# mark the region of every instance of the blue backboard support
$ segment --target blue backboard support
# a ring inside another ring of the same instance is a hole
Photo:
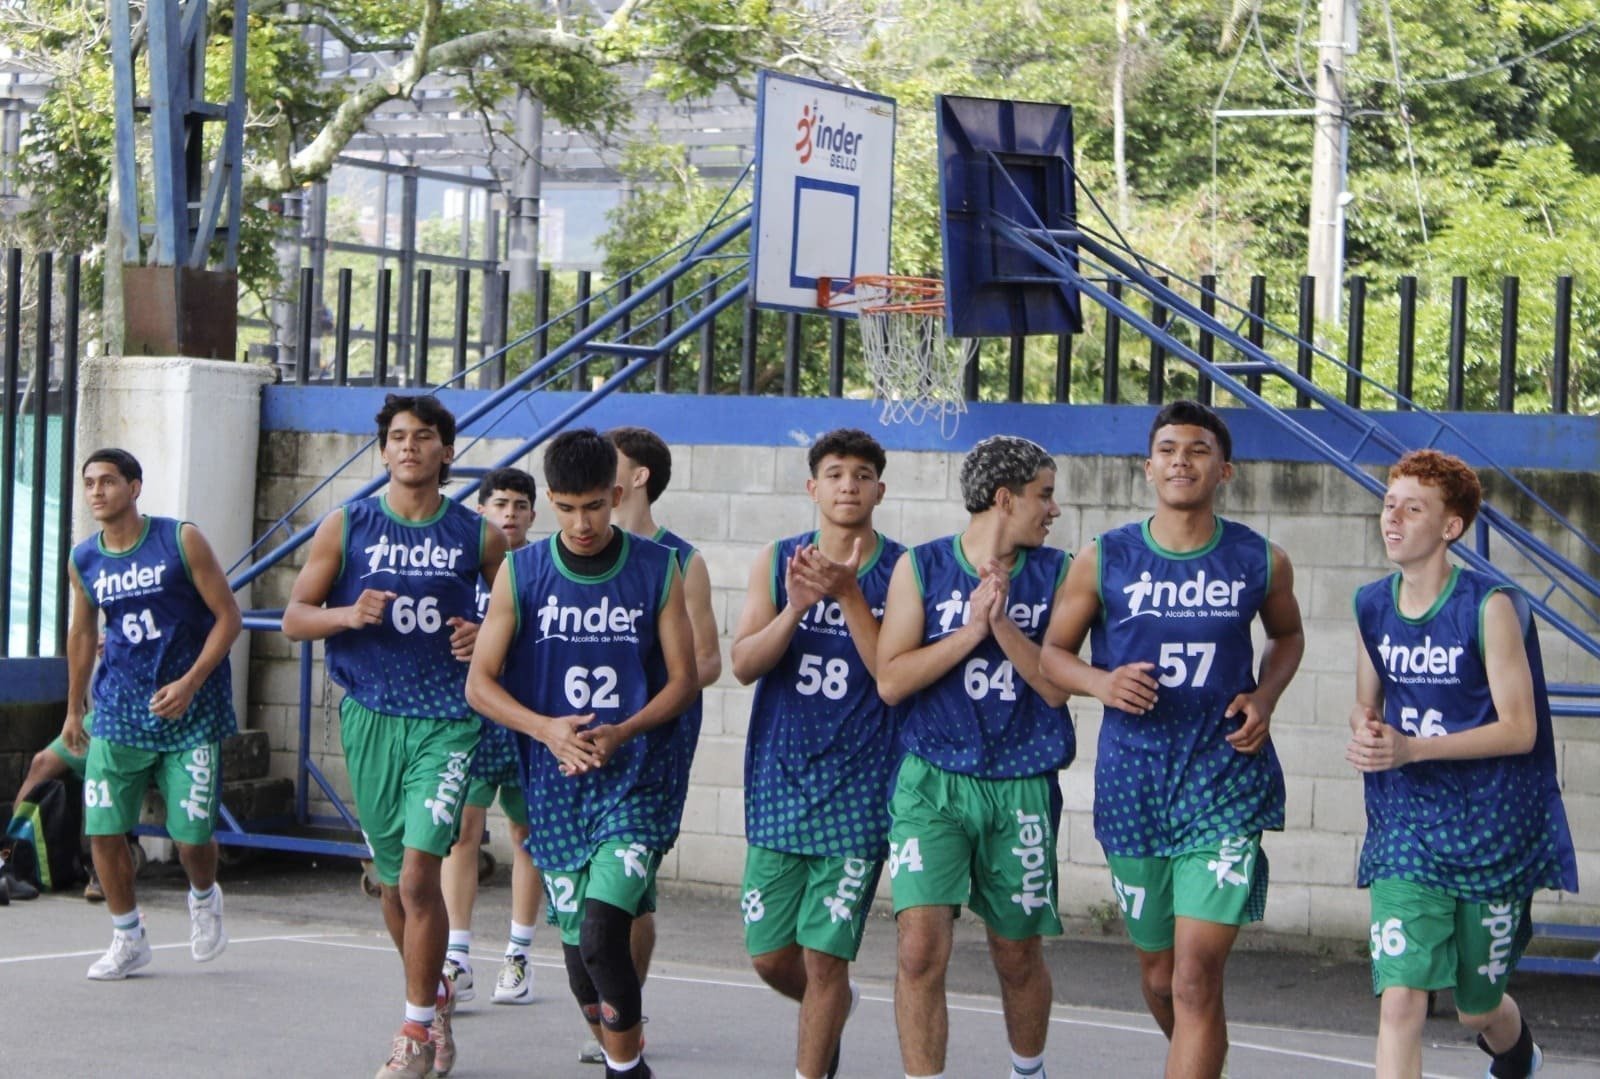
[[[1071,106],[941,95],[937,99],[938,143],[947,334],[958,337],[1075,334],[1083,329],[1078,292],[1002,236],[992,223],[997,216],[1027,229],[1075,230],[1076,206],[1071,167],[1073,144]]]

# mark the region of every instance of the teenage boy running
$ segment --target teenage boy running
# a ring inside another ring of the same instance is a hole
[[[529,826],[514,735],[508,728],[480,719],[480,739],[473,759],[467,795],[462,809],[460,835],[443,863],[441,882],[450,925],[444,973],[454,984],[457,1004],[476,998],[471,961],[472,915],[478,892],[478,861],[487,814],[498,793],[512,835],[512,917],[504,958],[491,995],[495,1004],[522,1005],[533,1003],[533,975],[527,952],[533,941],[543,897],[541,877],[526,849]],[[508,552],[524,547],[534,517],[535,479],[522,469],[500,468],[486,474],[480,484],[477,511],[505,537]],[[477,620],[481,622],[487,610],[489,591],[481,582],[477,594]]]
[[[1574,851],[1557,782],[1551,720],[1536,629],[1525,596],[1507,585],[1449,564],[1448,548],[1470,529],[1481,502],[1480,481],[1464,461],[1434,450],[1407,453],[1391,470],[1380,520],[1386,554],[1399,571],[1357,591],[1357,691],[1347,758],[1364,776],[1368,828],[1359,863],[1358,884],[1370,888],[1373,989],[1381,1001],[1376,1060],[1379,1079],[1414,1079],[1422,1074],[1422,1036],[1429,991],[1452,987],[1460,1021],[1478,1034],[1478,1046],[1491,1056],[1489,1077],[1521,1079],[1539,1069],[1542,1055],[1506,986],[1531,932],[1530,896],[1541,887],[1578,891]]]
[[[505,554],[505,537],[485,519],[441,494],[454,456],[455,418],[434,396],[388,395],[376,418],[380,453],[389,475],[388,493],[357,501],[330,513],[319,526],[283,617],[284,634],[294,641],[326,639],[328,675],[346,691],[340,707],[341,737],[357,811],[379,881],[385,923],[405,966],[405,1020],[377,1077],[445,1075],[456,1063],[452,1024],[455,990],[442,975],[449,925],[441,887],[441,864],[456,837],[479,725],[465,697],[466,666],[477,634],[476,591],[480,576],[492,582]]]
[[[532,830],[529,845],[561,930],[569,982],[587,1022],[602,1024],[607,1079],[650,1079],[641,1054],[641,985],[630,949],[630,930],[679,821],[672,809],[676,779],[671,745],[650,733],[684,713],[697,691],[693,638],[675,552],[612,525],[611,516],[619,499],[616,447],[590,428],[558,435],[544,451],[546,497],[554,509],[559,529],[550,539],[513,553],[503,579],[496,581],[467,684],[469,697],[480,714],[517,731]]]
[[[1063,694],[1039,672],[1039,642],[1059,593],[1069,557],[1043,544],[1060,509],[1055,500],[1056,465],[1045,449],[1026,439],[998,435],[977,443],[962,463],[959,480],[969,523],[963,532],[914,548],[901,557],[892,575],[879,641],[877,676],[880,694],[890,706],[906,702],[905,749],[892,792],[889,866],[899,933],[895,1010],[904,1070],[907,1077],[942,1077],[949,1035],[944,980],[952,949],[954,911],[964,902],[986,923],[990,956],[1001,984],[1012,1076],[1042,1079],[1052,984],[1042,954],[1042,935],[1059,935],[1056,840],[1061,800],[1056,773],[1073,759],[1075,741]]]
[[[883,703],[874,681],[880,625],[891,574],[905,548],[874,530],[872,515],[884,496],[885,451],[869,434],[844,428],[821,436],[809,449],[807,491],[818,508],[820,528],[772,543],[754,562],[732,652],[734,674],[742,684],[757,683],[750,719],[745,765],[747,858],[742,889],[746,944],[757,972],[767,984],[800,1004],[795,1066],[797,1079],[832,1076],[838,1071],[840,1036],[855,997],[847,971],[858,950],[887,850],[889,786],[898,761],[898,710]]]
[[[1268,876],[1260,833],[1284,826],[1284,783],[1268,730],[1274,707],[1298,666],[1305,645],[1290,563],[1285,553],[1249,528],[1215,516],[1215,492],[1232,474],[1230,432],[1216,412],[1191,400],[1164,406],[1150,428],[1145,477],[1158,499],[1154,516],[1102,534],[1077,554],[1045,638],[1042,663],[1047,678],[1074,693],[1097,697],[1105,706],[1095,773],[1095,827],[1140,965],[1142,995],[1169,1042],[1166,1077],[1216,1077],[1223,1072],[1228,1047],[1222,987],[1225,965],[1241,924],[1263,916]],[[1267,638],[1257,673],[1250,626],[1259,616]],[[1086,635],[1091,639],[1092,666],[1077,655]]]
[[[166,804],[166,826],[190,883],[191,955],[199,963],[215,959],[226,948],[221,891],[216,882],[218,850],[213,836],[220,786],[220,743],[236,731],[228,653],[243,624],[226,577],[206,540],[193,524],[139,513],[143,469],[132,455],[117,448],[92,452],[81,469],[84,497],[100,531],[73,548],[69,570],[74,605],[67,640],[68,698],[62,741],[70,754],[87,754],[84,779],[85,829],[114,929],[111,947],[86,972],[91,980],[119,980],[151,962],[152,952],[135,898],[133,857],[125,835],[137,823],[146,788],[153,779]],[[85,733],[93,669],[94,739]],[[99,667],[94,668],[104,614],[104,648]]]

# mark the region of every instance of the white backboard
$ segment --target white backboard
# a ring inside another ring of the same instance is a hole
[[[806,312],[818,310],[817,281],[825,275],[841,283],[856,275],[888,273],[893,189],[895,101],[882,96],[764,71],[758,81],[756,182],[752,237],[751,302],[760,307]]]

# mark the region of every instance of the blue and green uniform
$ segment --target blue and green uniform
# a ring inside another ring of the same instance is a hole
[[[1270,739],[1259,754],[1241,754],[1224,740],[1244,724],[1243,714],[1225,715],[1235,696],[1256,690],[1251,626],[1270,588],[1272,553],[1267,539],[1241,524],[1218,518],[1210,542],[1193,552],[1168,552],[1151,537],[1148,521],[1129,524],[1098,536],[1100,617],[1091,628],[1091,663],[1104,671],[1143,661],[1156,665],[1157,704],[1139,716],[1106,706],[1096,761],[1094,817],[1096,836],[1109,856],[1170,857],[1228,838],[1283,828],[1285,793],[1281,767]]]
[[[757,956],[794,943],[851,960],[855,955],[888,847],[890,786],[899,758],[899,724],[904,710],[884,704],[836,600],[825,597],[804,612],[780,660],[758,681],[751,711],[745,758],[745,828],[749,846],[741,899],[748,949]],[[881,620],[894,566],[905,548],[877,533],[875,544],[857,571],[858,585],[875,618]],[[772,547],[769,586],[775,610],[789,606],[784,572],[792,557],[821,537],[809,532],[778,541]]]
[[[498,792],[502,808],[512,823],[525,826],[528,820],[526,803],[521,788],[520,762],[513,731],[480,716],[480,735],[470,771],[470,784],[466,800],[467,805],[483,808],[490,807]],[[477,621],[481,624],[487,613],[491,592],[481,581],[477,591]]]
[[[1062,798],[1056,773],[1073,759],[1076,739],[1065,707],[1054,707],[1030,687],[991,634],[909,703],[904,728],[905,753],[896,776],[892,798],[889,865],[896,912],[915,906],[968,904],[996,934],[1012,940],[1060,932],[1055,854]],[[970,618],[970,597],[981,581],[956,535],[914,547],[908,554],[923,607],[923,647],[960,630]],[[1063,551],[1044,547],[1016,551],[1004,613],[1030,641],[1041,641],[1069,560]]]
[[[902,710],[885,705],[848,629],[838,602],[826,597],[803,614],[784,653],[755,686],[745,753],[745,829],[751,845],[797,854],[882,860],[887,851],[889,787],[899,755],[898,739]],[[857,571],[858,584],[875,617],[881,620],[893,568],[905,548],[878,533],[875,548]],[[817,541],[813,532],[780,540],[773,548],[769,585],[775,609],[781,611],[790,603],[784,582],[786,566],[799,550]]]
[[[659,743],[664,742],[666,751],[673,761],[672,780],[674,784],[667,811],[674,822],[680,822],[688,793],[690,773],[702,725],[703,695],[697,691],[690,705],[680,716],[651,732]],[[663,527],[658,527],[651,540],[670,549],[676,555],[679,577],[685,577],[697,550],[689,541]],[[664,668],[658,676],[665,682]],[[676,841],[676,830],[668,847]]]
[[[593,713],[591,728],[623,722],[644,707],[665,682],[656,660],[659,652],[658,619],[677,571],[674,553],[660,545],[625,533],[619,560],[609,572],[595,577],[582,576],[564,564],[555,536],[512,553],[507,559],[516,605],[516,628],[503,669],[502,682],[515,699],[534,712],[548,717]],[[523,782],[532,821],[528,849],[541,870],[575,870],[587,863],[601,843],[612,839],[643,843],[652,850],[663,851],[677,829],[668,816],[673,793],[672,760],[645,736],[625,742],[603,768],[576,776],[563,776],[554,757],[539,742],[518,733]]]
[[[1521,624],[1533,685],[1537,731],[1533,749],[1525,754],[1461,760],[1423,761],[1364,776],[1368,828],[1358,867],[1358,885],[1372,888],[1374,991],[1396,984],[1423,990],[1455,986],[1458,1005],[1470,1013],[1492,1010],[1531,930],[1528,918],[1529,897],[1541,887],[1578,891],[1576,860],[1557,778],[1551,717],[1537,632],[1525,595],[1481,574],[1455,568],[1435,604],[1419,618],[1407,617],[1399,609],[1399,573],[1370,584],[1356,592],[1355,612],[1362,645],[1378,674],[1384,697],[1384,722],[1409,737],[1432,737],[1469,731],[1497,720],[1485,662],[1484,611],[1491,596],[1502,591],[1511,599]]]
[[[515,601],[516,625],[500,680],[520,704],[543,716],[594,715],[590,728],[623,722],[642,709],[666,682],[658,631],[659,616],[678,572],[675,552],[649,540],[623,533],[618,559],[609,571],[589,577],[564,563],[557,535],[515,551],[505,562]],[[586,897],[609,903],[632,915],[640,912],[662,854],[677,833],[675,761],[668,742],[647,735],[624,742],[602,768],[574,776],[563,775],[555,758],[542,744],[523,734],[516,735],[530,820],[529,853],[543,874],[551,912],[566,943],[578,944]]]
[[[476,592],[489,525],[480,516],[445,498],[434,516],[418,522],[401,518],[380,495],[343,507],[341,564],[326,601],[330,607],[352,606],[367,588],[395,592],[380,623],[337,633],[326,640],[328,674],[347,693],[341,703],[341,735],[360,821],[373,855],[378,878],[386,884],[397,884],[405,848],[443,857],[455,841],[480,725],[465,700],[467,666],[450,653],[451,618],[476,619]]]
[[[1123,526],[1096,537],[1101,615],[1091,628],[1091,663],[1104,671],[1144,661],[1159,684],[1156,704],[1143,715],[1105,707],[1095,771],[1094,820],[1131,938],[1144,951],[1172,948],[1176,916],[1233,925],[1263,917],[1268,879],[1260,832],[1283,828],[1285,796],[1282,770],[1270,740],[1254,755],[1237,751],[1225,739],[1244,724],[1244,714],[1225,714],[1236,696],[1256,690],[1251,627],[1271,587],[1272,548],[1263,536],[1238,523],[1217,517],[1210,541],[1196,551],[1176,552],[1163,548],[1151,534],[1148,520]]]
[[[227,657],[206,677],[183,716],[166,720],[149,711],[154,692],[189,673],[217,621],[195,584],[182,543],[183,521],[145,516],[139,540],[125,551],[108,550],[102,533],[75,546],[70,567],[89,602],[104,614],[104,652],[91,684],[95,727],[85,767],[85,827],[87,834],[120,834],[135,826],[146,785],[153,777],[166,800],[168,830],[179,842],[200,843],[210,841],[220,784],[219,743],[237,730]]]

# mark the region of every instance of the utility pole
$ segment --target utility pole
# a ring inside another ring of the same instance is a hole
[[[1340,317],[1344,255],[1344,209],[1349,200],[1345,190],[1349,129],[1345,95],[1345,63],[1356,50],[1356,29],[1359,0],[1320,0],[1311,192],[1309,212],[1308,274],[1316,279],[1316,317],[1321,323],[1334,324]]]
[[[542,103],[524,89],[517,97],[515,131],[521,155],[512,178],[511,197],[509,201],[510,233],[508,240],[507,265],[509,272],[509,288],[512,295],[534,295],[539,265],[539,229],[541,190],[543,115]]]

